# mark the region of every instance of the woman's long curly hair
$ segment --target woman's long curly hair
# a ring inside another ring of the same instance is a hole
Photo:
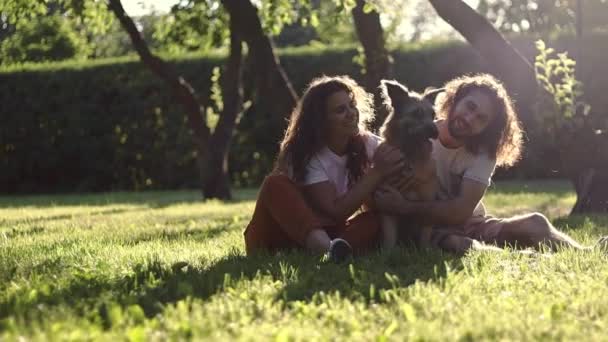
[[[349,172],[349,186],[359,179],[370,163],[366,152],[364,135],[369,134],[367,126],[374,116],[373,105],[373,97],[348,76],[322,76],[312,80],[291,115],[288,127],[283,138],[275,165],[275,169],[286,173],[291,167],[293,179],[297,182],[304,181],[306,176],[306,168],[312,157],[326,145],[326,139],[325,135],[328,120],[327,105],[328,98],[333,94],[340,91],[346,91],[355,102],[358,110],[359,128],[359,133],[352,137],[347,147],[347,168]]]
[[[523,132],[517,117],[512,100],[501,82],[489,74],[476,74],[478,75],[460,77],[450,81],[444,86],[445,94],[437,98],[437,117],[446,120],[454,109],[456,104],[473,90],[478,90],[489,96],[496,115],[490,124],[479,135],[465,139],[465,148],[475,154],[482,150],[486,151],[490,157],[496,159],[497,166],[511,167],[519,160],[521,154],[523,138]]]

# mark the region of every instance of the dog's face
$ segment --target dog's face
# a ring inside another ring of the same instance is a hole
[[[438,131],[434,123],[435,115],[433,104],[436,95],[444,89],[439,89],[428,92],[423,95],[410,91],[405,87],[396,81],[382,80],[381,85],[382,92],[385,104],[389,109],[389,114],[382,127],[381,134],[388,142],[397,146],[401,146],[410,145],[427,141],[431,138],[435,139],[438,135]]]

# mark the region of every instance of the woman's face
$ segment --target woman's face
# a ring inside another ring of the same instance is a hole
[[[359,114],[356,103],[351,94],[346,91],[339,91],[329,95],[326,106],[327,120],[327,129],[326,133],[328,137],[343,137],[347,138],[357,134],[359,130],[358,124],[359,122]]]

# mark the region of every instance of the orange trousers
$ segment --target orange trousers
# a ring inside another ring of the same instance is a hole
[[[300,189],[291,179],[284,175],[273,174],[266,177],[260,189],[252,218],[244,233],[247,254],[249,255],[259,250],[274,252],[281,250],[297,248],[304,249],[307,236],[312,230],[319,229],[325,230],[331,239],[341,237],[351,244],[355,254],[360,254],[378,245],[380,222],[377,216],[371,212],[363,212],[345,222],[333,225],[327,225],[320,215],[314,211],[306,201]]]

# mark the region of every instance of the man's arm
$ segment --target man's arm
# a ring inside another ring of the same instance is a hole
[[[458,225],[464,223],[471,217],[473,212],[485,193],[487,186],[479,182],[464,178],[462,181],[460,195],[455,198],[447,200],[425,201],[408,201],[404,199],[398,191],[393,188],[386,188],[382,191],[378,191],[375,197],[377,207],[381,210],[396,215],[415,215],[422,222],[426,224]]]

